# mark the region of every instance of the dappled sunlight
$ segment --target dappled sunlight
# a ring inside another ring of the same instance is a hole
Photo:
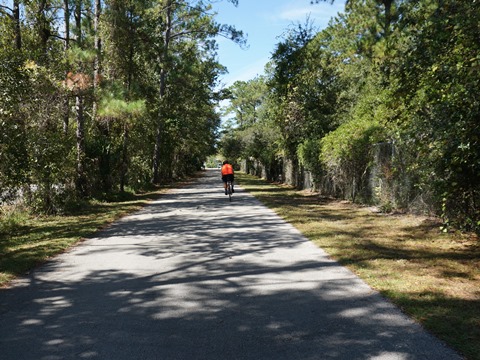
[[[5,313],[17,335],[2,334],[2,338],[11,345],[28,339],[27,347],[40,358],[72,351],[81,355],[87,352],[99,359],[114,355],[125,359],[134,354],[131,349],[142,349],[147,358],[197,358],[195,354],[209,354],[209,358],[220,358],[216,354],[224,354],[231,359],[241,354],[254,354],[260,358],[292,358],[281,354],[295,354],[292,349],[308,344],[303,358],[316,358],[319,351],[343,358],[355,358],[355,353],[368,357],[376,355],[371,349],[380,346],[384,354],[401,354],[409,359],[409,344],[420,331],[419,327],[406,340],[402,328],[411,324],[390,308],[386,310],[382,299],[375,293],[366,294],[359,291],[355,296],[347,290],[356,283],[356,279],[341,279],[324,282],[320,287],[318,281],[302,289],[287,283],[283,288],[269,289],[251,285],[251,273],[277,275],[279,269],[270,269],[251,264],[252,271],[247,271],[245,276],[239,271],[233,277],[217,274],[197,278],[186,275],[184,281],[163,282],[157,277],[141,277],[122,272],[93,272],[81,282],[69,282],[68,288],[58,289],[59,282],[36,282],[37,300],[29,300],[27,292],[19,293],[21,301],[34,306],[30,314]],[[395,339],[401,333],[405,342],[401,351]],[[388,338],[387,343],[379,345],[383,338]],[[345,292],[337,290],[339,285],[345,288]]]
[[[167,194],[138,212],[126,217],[100,232],[69,252],[46,264],[0,297],[0,337],[10,358],[19,358],[25,352],[37,359],[64,358],[66,354],[75,354],[75,358],[114,359],[214,359],[316,359],[320,358],[368,359],[372,358],[413,359],[429,354],[438,359],[453,359],[455,354],[442,346],[352,273],[328,257],[326,253],[308,241],[297,231],[238,187],[231,204],[224,198],[213,172],[197,183]]]
[[[403,309],[437,334],[452,343],[462,341],[462,348],[469,349],[470,353],[475,353],[475,341],[463,340],[480,338],[477,328],[480,304],[480,250],[477,239],[473,236],[440,233],[440,222],[434,218],[410,215],[377,213],[368,208],[346,202],[323,198],[317,194],[304,192],[278,187],[276,192],[264,193],[254,193],[335,259],[347,266],[376,289],[390,298]],[[347,310],[346,315],[362,314],[364,309]],[[257,183],[261,180],[253,179],[252,183]],[[466,337],[460,334],[473,334]],[[262,188],[256,184],[253,188]]]

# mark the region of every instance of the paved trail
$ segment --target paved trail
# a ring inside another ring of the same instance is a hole
[[[324,252],[310,243],[297,231],[238,187],[231,205],[221,191],[218,171],[207,171],[206,176],[188,187],[173,191],[132,216],[127,217],[19,281],[9,290],[0,291],[0,359],[18,360],[23,359],[104,359],[121,360],[144,359],[304,359],[461,359],[454,352],[429,335],[347,270],[328,258]]]

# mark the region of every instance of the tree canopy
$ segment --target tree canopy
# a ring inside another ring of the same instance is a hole
[[[480,232],[480,110],[478,98],[480,75],[480,3],[449,0],[348,0],[343,14],[339,14],[323,31],[314,30],[309,21],[291,28],[275,47],[264,78],[232,86],[233,125],[223,143],[231,145],[233,138],[239,146],[239,157],[269,169],[289,160],[298,172],[307,171],[313,176],[316,188],[323,193],[366,203],[375,203],[383,208],[434,213],[444,218],[445,230],[450,226]],[[272,179],[285,181],[285,169],[270,174]],[[299,181],[293,180],[294,185],[303,186]],[[259,92],[258,81],[263,85]],[[312,6],[322,1],[314,0]]]
[[[61,212],[69,201],[105,195],[128,188],[135,190],[188,174],[200,167],[208,155],[215,153],[215,142],[220,121],[216,107],[222,96],[218,91],[219,77],[226,70],[216,59],[216,37],[223,36],[241,45],[245,42],[242,32],[227,24],[217,23],[210,1],[182,0],[105,0],[39,0],[25,1],[16,0],[0,4],[0,159],[0,202],[22,195],[36,211]],[[233,6],[237,5],[237,0],[230,0]]]

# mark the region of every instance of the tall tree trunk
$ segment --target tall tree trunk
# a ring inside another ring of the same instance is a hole
[[[76,189],[78,194],[83,198],[86,194],[86,188],[87,182],[84,163],[85,165],[85,132],[83,99],[81,95],[77,95],[76,100],[76,109],[77,129],[76,133],[77,147],[77,170]]]
[[[385,14],[385,21],[384,25],[385,29],[384,31],[386,44],[386,55],[389,59],[391,55],[392,39],[391,40],[392,29],[391,29],[394,18],[392,11],[393,0],[384,0]]]
[[[124,126],[123,133],[122,154],[121,172],[120,183],[120,191],[124,193],[124,190],[126,182],[126,177],[128,169],[128,138],[129,136],[128,121],[125,121]]]
[[[76,115],[77,131],[76,135],[77,147],[77,174],[76,189],[78,194],[82,197],[86,196],[86,186],[87,182],[85,170],[85,160],[86,156],[85,151],[85,124],[84,111],[83,96],[80,89],[76,96]],[[81,6],[82,2],[78,0],[76,1],[75,16],[77,35],[77,43],[80,48],[82,45],[82,40],[81,33],[82,27]]]
[[[384,31],[385,37],[388,42],[390,39],[392,19],[392,8],[393,0],[383,0],[383,4],[385,9],[385,14]]]
[[[129,17],[130,23],[129,31],[132,41],[129,42],[129,54],[127,72],[127,77],[126,81],[127,85],[127,99],[130,100],[131,96],[131,90],[133,81],[134,67],[134,61],[135,47],[133,39],[135,34],[135,30],[133,26],[133,9],[129,9],[130,19]],[[126,119],[124,123],[123,135],[122,154],[121,172],[120,185],[120,191],[124,193],[124,188],[126,183],[128,170],[128,153],[129,131],[129,119]]]
[[[97,101],[96,96],[98,89],[99,84],[101,75],[101,40],[99,32],[100,20],[101,13],[102,9],[101,4],[101,0],[95,0],[94,30],[94,47],[96,55],[95,54],[94,69],[93,88],[94,92],[93,111],[93,119],[96,120],[97,106]]]
[[[161,67],[160,77],[159,100],[160,102],[157,123],[156,139],[153,160],[153,172],[152,183],[156,184],[160,184],[160,174],[159,170],[160,166],[160,153],[162,142],[162,136],[164,124],[163,113],[163,101],[165,96],[167,72],[166,67],[166,62],[168,55],[169,44],[171,39],[172,23],[172,0],[168,0],[166,8],[166,28],[164,38],[164,45],[162,52],[159,56],[159,60]]]
[[[382,24],[383,28],[385,45],[384,61],[381,66],[381,70],[383,74],[382,82],[384,86],[388,86],[390,82],[391,66],[392,65],[391,58],[391,41],[392,43],[391,35],[392,31],[391,29],[393,20],[392,7],[394,0],[381,0],[380,4],[381,3],[384,7],[384,23]]]
[[[103,119],[101,120],[97,118],[98,108],[98,100],[97,96],[102,76],[102,63],[101,59],[102,47],[102,40],[100,36],[100,21],[102,13],[102,5],[101,0],[95,0],[94,7],[94,41],[95,57],[94,64],[93,85],[94,95],[93,102],[92,117],[99,131],[100,136],[104,139],[105,143],[109,143],[110,132],[109,123],[110,119]],[[109,146],[103,146],[99,158],[99,173],[102,188],[105,193],[111,192],[113,183],[111,168],[111,151]]]
[[[40,38],[41,42],[42,55],[43,54],[44,56],[47,52],[47,43],[50,36],[51,35],[48,23],[47,22],[45,11],[46,11],[47,4],[47,0],[42,0],[40,1],[39,2],[39,6],[37,15],[38,17],[38,34]]]
[[[69,0],[64,0],[64,25],[65,39],[64,46],[65,58],[67,58],[67,53],[70,46],[70,15]],[[66,94],[64,100],[64,111],[63,120],[64,134],[67,135],[68,133],[69,122],[70,112],[70,107],[69,94]],[[65,80],[67,77],[68,69],[65,74]]]
[[[82,41],[82,1],[80,0],[76,0],[75,3],[74,17],[75,21],[76,28],[75,31],[77,46],[81,47]]]
[[[13,17],[15,25],[15,45],[16,49],[20,50],[22,46],[21,28],[20,23],[20,5],[18,0],[13,1]]]

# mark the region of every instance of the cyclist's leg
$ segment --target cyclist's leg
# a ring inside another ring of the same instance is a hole
[[[234,192],[234,176],[232,173],[231,178],[231,188],[233,194]]]
[[[222,176],[222,180],[223,182],[225,195],[227,195],[227,180],[228,180],[226,176]]]

